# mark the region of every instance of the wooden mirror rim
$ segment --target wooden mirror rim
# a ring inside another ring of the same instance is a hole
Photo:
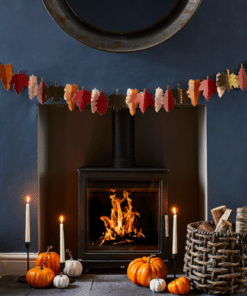
[[[44,5],[52,18],[65,32],[78,41],[88,46],[99,50],[118,53],[142,51],[156,46],[168,40],[182,29],[189,21],[195,13],[201,2],[201,0],[176,0],[173,6],[166,15],[150,26],[144,28],[139,30],[127,32],[116,32],[97,27],[86,20],[76,16],[69,6],[66,0],[43,0]]]

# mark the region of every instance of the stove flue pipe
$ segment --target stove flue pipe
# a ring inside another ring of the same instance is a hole
[[[134,139],[134,116],[130,116],[129,109],[124,109],[117,111],[112,108],[112,167],[117,168],[133,168],[135,165],[135,160]]]

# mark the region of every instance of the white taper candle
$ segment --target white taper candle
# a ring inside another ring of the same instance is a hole
[[[172,254],[176,254],[178,253],[177,240],[177,219],[176,208],[173,208],[173,234],[172,249]]]
[[[30,242],[30,202],[29,204],[30,200],[30,198],[31,197],[27,196],[26,201],[26,213],[25,228],[25,242],[28,243]]]
[[[65,247],[64,232],[63,216],[60,216],[60,262],[65,262]]]

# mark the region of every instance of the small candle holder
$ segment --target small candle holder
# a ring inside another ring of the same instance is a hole
[[[172,254],[172,257],[174,265],[174,279],[176,279],[176,266],[177,254]]]
[[[63,271],[65,267],[65,262],[60,262],[61,273],[62,271],[63,273]]]
[[[25,246],[27,250],[27,273],[29,270],[29,251],[31,244],[30,242],[25,242]],[[26,283],[26,275],[22,276],[21,275],[18,279],[19,282]]]

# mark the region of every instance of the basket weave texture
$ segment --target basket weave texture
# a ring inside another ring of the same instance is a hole
[[[247,234],[231,233],[227,233],[207,232],[196,229],[203,222],[196,222],[188,225],[187,228],[187,238],[185,250],[186,250],[184,260],[184,271],[192,283],[193,287],[204,292],[204,293],[217,295],[222,294],[227,295],[246,292],[247,286]],[[207,222],[213,226],[214,222]]]

